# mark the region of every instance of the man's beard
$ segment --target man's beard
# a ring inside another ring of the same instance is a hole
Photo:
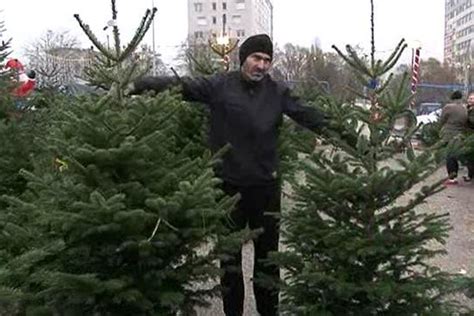
[[[258,82],[262,80],[265,76],[265,73],[261,72],[254,72],[256,73],[252,73],[249,77],[250,80],[253,81]]]

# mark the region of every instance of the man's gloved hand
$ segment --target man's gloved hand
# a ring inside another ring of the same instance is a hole
[[[177,79],[170,77],[142,77],[130,83],[127,87],[125,91],[125,95],[134,95],[141,94],[147,91],[161,92],[169,88],[173,85],[177,83]]]
[[[136,89],[135,84],[134,82],[130,82],[127,86],[124,92],[125,96],[134,95],[138,94]]]
[[[128,84],[125,90],[125,95],[136,95],[141,94],[149,90],[154,90],[153,86],[151,83],[154,81],[151,79],[156,79],[153,77],[141,77],[133,81]]]

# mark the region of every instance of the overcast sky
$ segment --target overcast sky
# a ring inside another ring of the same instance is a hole
[[[370,0],[272,0],[274,7],[274,41],[281,45],[288,42],[308,47],[318,37],[324,51],[330,50],[332,43],[343,49],[345,44],[360,45],[368,50],[370,46]],[[5,22],[7,28],[6,37],[13,37],[13,56],[20,57],[23,48],[48,30],[59,31],[68,30],[80,40],[84,47],[91,46],[73,17],[73,13],[79,13],[82,19],[92,27],[98,37],[106,41],[106,33],[102,29],[111,17],[109,0],[1,0],[0,7],[3,11],[0,16]],[[380,57],[387,51],[392,50],[402,37],[410,43],[420,42],[422,49],[421,58],[434,57],[442,60],[443,54],[444,20],[444,0],[375,0],[376,47]],[[163,55],[165,61],[169,61],[176,53],[175,47],[185,40],[187,31],[187,0],[153,0],[158,10],[155,26],[156,50]],[[131,38],[147,7],[151,7],[152,0],[117,0],[118,21],[123,41]],[[409,61],[411,54],[408,49],[404,54],[403,60]],[[151,30],[144,40],[151,44]]]

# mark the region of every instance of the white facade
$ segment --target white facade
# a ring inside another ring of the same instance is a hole
[[[273,29],[273,8],[271,0],[188,0],[188,39],[198,41],[206,41],[213,36],[220,36],[224,31],[226,35],[242,40],[252,35],[265,33],[272,37]]]
[[[474,56],[474,6],[472,6],[472,0],[445,0],[445,23],[444,46],[444,60],[450,64],[459,63],[470,63]]]

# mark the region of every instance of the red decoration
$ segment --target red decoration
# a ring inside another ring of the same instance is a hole
[[[6,70],[7,69],[10,69],[18,71],[19,73],[23,73],[24,71],[24,67],[22,63],[17,59],[9,59],[5,65]]]
[[[20,98],[24,98],[28,96],[34,89],[36,85],[35,72],[30,70],[26,74],[23,65],[18,59],[9,59],[5,65],[5,68],[13,70],[17,72],[17,77],[13,80],[18,82],[18,85],[13,89],[12,94],[15,97]]]

